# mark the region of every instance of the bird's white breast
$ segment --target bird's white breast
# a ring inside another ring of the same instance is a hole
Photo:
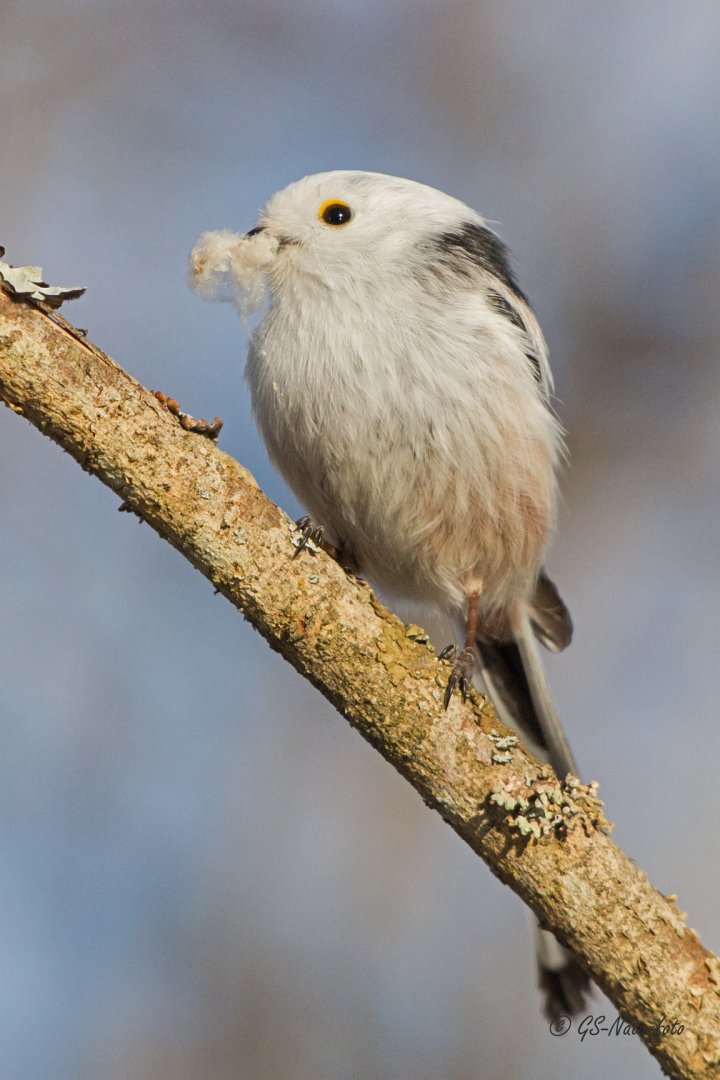
[[[396,281],[368,280],[356,291],[314,279],[287,281],[274,293],[270,310],[252,341],[246,372],[256,416],[273,461],[317,523],[324,525],[335,541],[348,543],[364,572],[388,590],[420,599],[460,605],[469,582],[481,582],[486,610],[504,609],[531,588],[553,523],[556,497],[555,467],[560,449],[560,431],[537,386],[519,331],[472,290],[456,290],[451,300],[408,275]]]

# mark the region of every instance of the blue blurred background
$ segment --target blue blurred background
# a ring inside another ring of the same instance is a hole
[[[550,564],[577,621],[573,648],[548,664],[559,704],[586,775],[599,780],[617,840],[681,906],[708,946],[720,948],[718,916],[720,508],[720,279],[719,6],[712,0],[675,4],[449,0],[3,0],[0,10],[1,238],[13,263],[42,263],[50,281],[89,287],[66,314],[142,382],[172,393],[192,414],[225,418],[220,445],[250,467],[267,492],[293,514],[297,506],[268,464],[251,419],[243,382],[244,330],[230,308],[203,306],[185,288],[186,255],[201,230],[249,227],[268,195],[307,172],[356,167],[405,175],[445,189],[480,209],[508,241],[549,340],[571,453],[561,525]],[[587,1080],[657,1077],[660,1070],[634,1038],[552,1038],[539,1013],[525,915],[519,902],[312,689],[295,675],[181,557],[117,507],[119,501],[19,417],[0,411],[0,552],[3,632],[0,653],[0,1080],[462,1080],[581,1075]],[[614,1018],[615,1010],[598,995],[593,1009]]]

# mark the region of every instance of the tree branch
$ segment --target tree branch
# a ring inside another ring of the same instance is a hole
[[[465,705],[458,699],[443,713],[442,692],[449,670],[420,639],[378,603],[368,588],[350,578],[322,552],[291,560],[293,523],[262,494],[249,472],[205,438],[186,432],[153,395],[58,316],[13,299],[0,288],[0,393],[2,398],[117,493],[123,502],[187,557],[301,674],[308,678],[485,861],[582,960],[625,1018],[638,1028],[649,1049],[673,1078],[720,1078],[720,961],[703,947],[678,910],[595,824],[591,801],[578,794],[572,816],[539,841],[524,835],[529,819],[544,821],[541,805],[555,807],[556,780],[519,746],[499,751],[493,730],[507,736],[488,703],[473,691]],[[538,813],[514,814],[513,793],[523,792]],[[665,1033],[656,1026],[675,1020],[684,1030]],[[566,788],[561,795],[568,807],[573,801]]]

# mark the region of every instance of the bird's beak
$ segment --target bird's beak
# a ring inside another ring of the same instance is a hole
[[[245,234],[245,238],[251,238],[263,232],[267,231],[269,235],[275,238],[277,242],[277,250],[279,251],[288,246],[297,246],[300,242],[282,235],[278,235],[271,230],[268,225],[262,224],[254,227]]]

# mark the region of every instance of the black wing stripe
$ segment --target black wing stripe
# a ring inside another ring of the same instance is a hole
[[[444,262],[459,272],[467,272],[467,261],[480,267],[495,277],[522,301],[526,301],[512,270],[507,247],[499,237],[488,228],[472,222],[468,222],[454,230],[445,232],[436,237],[434,242],[441,253]]]
[[[527,300],[520,288],[511,268],[507,248],[500,238],[488,228],[469,222],[457,229],[440,234],[435,241],[445,265],[462,274],[469,273],[468,263],[472,264],[473,269],[478,266],[496,278],[504,285],[509,292],[521,302],[527,304]],[[531,335],[516,307],[498,291],[490,288],[489,295],[492,303],[514,326],[523,331],[530,340]],[[540,385],[544,385],[544,377],[539,357],[535,353],[527,352],[527,358],[533,369],[534,376]]]

